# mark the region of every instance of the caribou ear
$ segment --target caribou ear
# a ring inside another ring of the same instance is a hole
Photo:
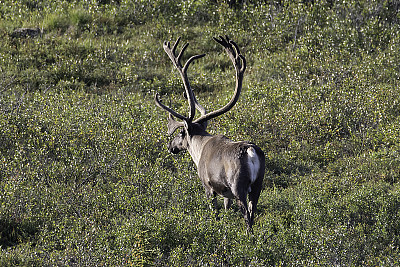
[[[204,129],[205,130],[206,130],[208,125],[208,121],[207,120],[201,123],[201,124]]]
[[[190,123],[185,120],[186,121],[183,121],[185,131],[186,131],[187,136],[190,136],[192,132],[192,128],[193,128],[191,123]]]
[[[169,113],[167,128],[168,126],[168,135],[172,135],[176,130],[177,129],[181,127],[184,127],[184,123],[182,122],[176,121],[174,117],[170,114]]]

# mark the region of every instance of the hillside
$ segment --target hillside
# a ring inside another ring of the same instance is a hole
[[[148,266],[247,266],[294,265],[395,266],[400,262],[400,4],[395,1],[221,1],[211,0],[167,1],[130,0],[66,1],[4,0],[0,10],[0,266]],[[181,80],[162,47],[164,41],[174,42],[179,36],[190,45],[184,58],[203,53],[208,54],[190,66],[189,77],[197,98],[209,110],[215,110],[229,101],[234,89],[234,71],[226,54],[211,37],[226,34],[238,44],[248,63],[242,93],[238,103],[230,112],[209,122],[209,131],[214,134],[224,134],[234,140],[248,140],[260,146],[266,154],[266,174],[255,220],[254,233],[249,235],[236,204],[217,221],[214,217],[189,153],[174,155],[168,154],[167,115],[154,104],[154,94],[158,92],[175,109],[183,113],[188,109]]]

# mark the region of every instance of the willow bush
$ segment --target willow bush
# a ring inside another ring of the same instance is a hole
[[[137,0],[115,1],[6,1],[0,6],[0,266],[70,265],[75,266],[198,265],[247,266],[294,265],[399,265],[399,179],[400,175],[399,138],[400,107],[399,88],[399,4],[394,1],[197,1],[157,1]],[[166,115],[155,106],[153,97],[156,92],[177,111],[185,113],[187,108],[180,77],[161,47],[164,40],[175,42],[178,36],[190,43],[185,59],[195,54],[208,54],[190,66],[189,77],[198,100],[210,111],[222,106],[230,99],[234,85],[234,74],[228,56],[210,37],[226,34],[238,43],[248,62],[241,99],[230,112],[209,122],[209,131],[214,134],[224,134],[234,140],[249,140],[260,146],[266,154],[266,174],[252,236],[247,233],[237,205],[215,220],[189,154],[170,155],[167,151]],[[18,37],[13,31],[23,28],[41,29],[38,36]]]

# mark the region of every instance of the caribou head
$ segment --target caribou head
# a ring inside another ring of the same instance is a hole
[[[265,156],[260,148],[250,142],[234,142],[221,135],[211,135],[206,130],[208,121],[229,111],[238,101],[242,87],[243,78],[246,67],[245,57],[241,55],[238,45],[227,37],[214,38],[214,40],[223,46],[234,66],[236,73],[236,84],[233,96],[227,104],[221,108],[208,113],[204,107],[199,104],[190,85],[187,73],[189,65],[195,60],[205,56],[205,54],[192,56],[182,67],[181,58],[188,45],[184,45],[177,56],[175,52],[181,38],[179,37],[171,49],[170,42],[164,42],[164,49],[181,76],[185,90],[185,96],[189,105],[189,111],[187,116],[180,114],[162,103],[158,94],[154,95],[157,106],[169,112],[168,123],[168,134],[172,135],[177,129],[182,128],[172,141],[168,145],[168,150],[175,154],[185,150],[189,152],[198,169],[198,174],[206,191],[207,197],[213,197],[213,203],[218,215],[217,205],[215,196],[218,194],[224,197],[225,209],[229,207],[232,199],[236,199],[245,219],[249,229],[252,227],[255,210],[262,187],[265,164]],[[196,109],[201,113],[200,117],[194,120]],[[249,204],[247,204],[247,194],[249,198]]]

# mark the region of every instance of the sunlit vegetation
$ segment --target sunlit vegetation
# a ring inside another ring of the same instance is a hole
[[[271,265],[322,266],[396,266],[400,260],[400,14],[398,1],[224,1],[220,0],[158,1],[137,0],[57,1],[5,0],[0,6],[0,266],[129,266],[146,265],[169,266],[267,266]],[[238,43],[248,62],[242,95],[234,110],[210,122],[209,131],[226,135],[235,140],[249,140],[260,146],[266,153],[267,165],[265,181],[252,235],[248,235],[244,221],[236,205],[215,221],[189,154],[171,155],[167,153],[166,114],[155,106],[153,98],[156,91],[177,110],[184,112],[187,107],[180,78],[162,49],[163,40],[175,41],[178,36],[190,44],[186,56],[208,53],[189,68],[189,75],[199,101],[211,110],[224,105],[234,89],[234,73],[226,54],[211,38],[225,33]],[[21,28],[39,29],[38,34],[21,34]]]

